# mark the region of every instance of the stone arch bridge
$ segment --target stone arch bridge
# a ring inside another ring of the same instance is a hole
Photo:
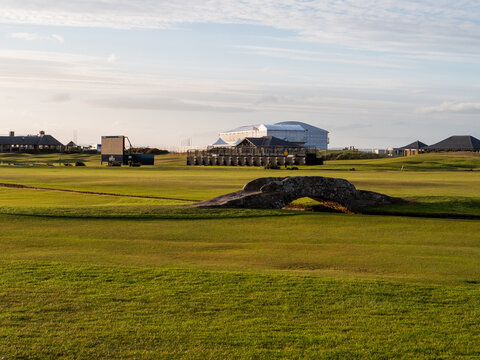
[[[266,177],[256,179],[246,184],[242,190],[189,205],[196,207],[218,207],[264,209],[281,209],[298,198],[308,197],[320,202],[326,207],[343,212],[356,212],[366,207],[407,202],[403,199],[391,197],[387,195],[369,191],[357,190],[353,184],[344,179],[316,176],[299,176],[297,177]]]

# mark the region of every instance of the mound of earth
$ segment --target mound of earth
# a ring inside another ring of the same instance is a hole
[[[266,177],[256,179],[246,184],[242,190],[189,205],[196,207],[217,207],[263,209],[280,209],[297,199],[307,197],[322,202],[323,206],[344,212],[356,212],[365,207],[407,202],[403,199],[392,197],[382,194],[369,191],[357,190],[353,184],[344,179],[315,176],[299,176],[297,177]]]

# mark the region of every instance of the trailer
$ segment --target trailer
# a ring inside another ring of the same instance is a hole
[[[124,136],[102,136],[101,141],[101,165],[105,162],[110,166],[116,166],[127,165],[131,166],[150,165],[154,165],[154,154],[144,154],[134,153],[131,151],[132,147],[131,143],[128,137]],[[126,141],[128,141],[129,149],[126,148]]]

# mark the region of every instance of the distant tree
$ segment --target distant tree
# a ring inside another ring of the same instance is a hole
[[[326,155],[324,155],[324,160],[345,160],[366,159],[371,159],[384,158],[388,155],[383,155],[355,150],[334,150],[332,151],[328,151]]]
[[[169,151],[156,148],[152,148],[146,147],[144,148],[132,148],[129,150],[133,153],[149,154],[160,155],[164,155],[169,153]]]

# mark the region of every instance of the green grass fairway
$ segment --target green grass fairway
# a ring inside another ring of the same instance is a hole
[[[369,190],[414,200],[413,204],[383,208],[382,211],[409,213],[443,213],[480,215],[480,170],[480,157],[475,154],[462,153],[458,154],[429,154],[403,158],[348,161],[347,166],[340,161],[328,162],[326,166],[304,167],[298,171],[278,170],[268,170],[252,167],[186,167],[184,156],[175,154],[156,157],[156,167],[128,168],[114,168],[100,167],[98,155],[74,155],[87,163],[87,167],[43,166],[30,166],[26,167],[0,166],[0,182],[41,187],[122,194],[167,197],[173,200],[164,200],[161,204],[170,205],[187,203],[177,199],[203,200],[240,189],[247,181],[264,176],[324,176],[344,178],[350,181],[359,189]],[[5,160],[30,163],[53,162],[59,155],[0,154],[0,162]],[[17,207],[31,207],[32,203],[29,196],[22,202],[18,193],[13,196]],[[400,171],[402,164],[412,164],[416,163],[416,167],[408,165],[405,171]],[[356,167],[357,171],[346,171],[342,168]],[[478,169],[475,171],[465,171],[466,168]],[[456,169],[448,164],[459,164]],[[77,201],[71,202],[72,206],[77,206]],[[446,171],[453,168],[458,170]]]
[[[477,358],[480,354],[480,336],[478,326],[480,315],[478,286],[448,287],[352,279],[341,280],[290,275],[281,275],[143,268],[119,268],[85,265],[15,263],[3,271],[0,279],[2,303],[9,311],[1,317],[0,337],[4,345],[2,349],[5,358],[170,359],[339,359],[369,358],[436,359]]]
[[[405,171],[433,171],[480,170],[480,153],[464,152],[456,153],[430,153],[417,156],[394,158],[387,158],[360,160],[345,160],[327,161],[324,166],[318,167],[301,167],[304,169],[334,169],[349,170],[353,168],[356,170],[392,170],[394,171],[403,169]],[[66,163],[73,164],[77,161],[82,161],[88,166],[99,166],[100,160],[100,155],[93,154],[34,154],[36,155],[21,153],[0,153],[0,166],[9,164],[28,165],[49,165],[62,166]],[[183,155],[170,154],[168,155],[156,156],[155,161],[156,165],[162,165],[184,167],[187,158]]]
[[[460,152],[458,153],[433,153],[421,154],[417,156],[363,160],[349,160],[327,161],[325,167],[333,169],[349,169],[354,168],[357,170],[397,170],[410,171],[451,171],[462,170],[466,171],[473,170],[480,170],[480,153],[468,152]]]
[[[59,155],[0,154],[0,183],[125,195],[156,196],[162,199],[0,187],[0,359],[476,359],[480,357],[480,220],[470,220],[320,213],[306,211],[184,208],[179,206],[239,189],[244,183],[257,177],[315,175],[347,178],[359,188],[410,198],[416,203],[386,208],[390,211],[480,215],[480,171],[463,171],[469,166],[478,170],[477,157],[464,155],[427,155],[406,161],[426,161],[400,171],[398,159],[382,159],[333,164],[295,171],[248,168],[185,167],[182,155],[158,156],[156,167],[110,168],[97,166],[98,155],[82,155],[87,167],[46,166]],[[7,160],[23,165],[6,166]],[[355,167],[357,171],[346,171],[341,168]]]

